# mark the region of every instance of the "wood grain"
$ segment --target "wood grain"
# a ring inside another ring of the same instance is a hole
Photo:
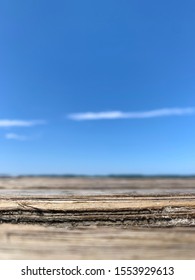
[[[195,259],[195,228],[176,228],[153,229],[140,229],[130,228],[126,229],[105,227],[95,227],[91,228],[85,227],[72,230],[66,228],[48,227],[33,225],[5,225],[0,225],[0,259],[76,259],[103,259],[101,260],[109,259],[113,260],[126,259],[190,259]]]
[[[72,179],[56,178],[43,178],[5,178],[0,180],[0,259],[144,259],[195,259],[195,253],[195,179],[149,179],[145,180],[119,179],[76,178]]]

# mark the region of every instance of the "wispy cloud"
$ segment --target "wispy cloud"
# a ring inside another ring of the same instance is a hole
[[[11,127],[29,127],[37,125],[45,124],[47,122],[39,120],[35,121],[31,120],[33,121],[21,120],[16,120],[0,119],[0,127],[6,127],[4,128]]]
[[[13,133],[7,133],[5,136],[6,139],[10,140],[14,140],[25,141],[29,139],[26,137],[26,136]]]
[[[79,121],[86,120],[90,120],[117,119],[138,119],[153,118],[158,117],[173,116],[177,116],[190,115],[195,114],[195,108],[163,108],[165,109],[160,109],[148,111],[138,112],[127,112],[117,111],[97,112],[76,113],[68,115],[68,118],[74,120]]]

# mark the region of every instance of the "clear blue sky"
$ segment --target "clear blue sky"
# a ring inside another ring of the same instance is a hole
[[[0,4],[0,167],[0,173],[20,174],[35,173],[60,173],[93,174],[128,173],[161,174],[165,173],[190,174],[195,173],[195,35],[195,1],[166,0],[162,1],[150,0],[100,0],[96,1],[86,0],[67,0],[50,1],[30,0],[26,1],[2,0]]]

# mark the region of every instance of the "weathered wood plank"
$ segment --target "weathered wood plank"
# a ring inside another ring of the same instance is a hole
[[[38,196],[16,197],[12,196],[1,198],[0,196],[0,222],[11,222],[42,223],[51,222],[68,223],[76,225],[83,225],[87,223],[102,225],[120,224],[125,226],[129,225],[156,226],[170,226],[175,225],[180,226],[187,225],[195,225],[195,195],[181,196],[162,196],[134,197],[128,196],[124,197],[110,196],[87,196],[72,197],[65,196],[63,197],[59,195],[59,197],[48,197],[43,199]]]
[[[115,178],[71,178],[39,177],[22,177],[20,178],[0,178],[0,189],[12,190],[21,189],[25,190],[30,189],[48,190],[71,189],[80,189],[84,190],[85,189],[90,190],[92,189],[103,190],[126,189],[137,190],[142,189],[164,190],[168,189],[169,190],[175,189],[176,190],[181,189],[185,191],[187,189],[194,189],[195,185],[195,178],[181,179],[166,179],[168,178],[160,179],[155,178],[151,179],[137,179]]]
[[[67,223],[71,226],[76,226],[89,224],[106,225],[136,226],[191,226],[195,224],[195,195],[172,195],[146,196],[116,195],[78,195],[63,195],[59,194],[54,196],[48,192],[46,197],[40,196],[38,189],[36,194],[26,196],[14,195],[0,195],[0,222],[31,223]]]
[[[0,179],[0,259],[195,259],[195,179],[168,180],[164,179],[159,180],[97,179],[25,178],[15,179]]]
[[[184,259],[195,259],[195,228],[177,228],[176,232],[174,228],[154,229],[139,229],[131,228],[127,229],[98,227],[91,228],[85,227],[72,230],[65,228],[48,227],[27,225],[5,225],[0,225],[0,259],[84,259],[125,259]]]

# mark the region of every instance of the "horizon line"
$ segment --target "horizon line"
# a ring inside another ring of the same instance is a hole
[[[36,173],[38,174],[33,173],[31,174],[12,174],[2,173],[1,175],[0,173],[0,178],[7,177],[7,178],[16,177],[122,177],[129,177],[129,178],[133,177],[137,178],[142,177],[195,177],[195,172],[193,175],[192,173],[188,174],[178,174],[174,173],[170,174],[165,173],[153,174],[121,174],[123,173],[115,174],[90,174],[76,174],[72,173],[68,174],[45,174],[44,173],[40,174]]]

